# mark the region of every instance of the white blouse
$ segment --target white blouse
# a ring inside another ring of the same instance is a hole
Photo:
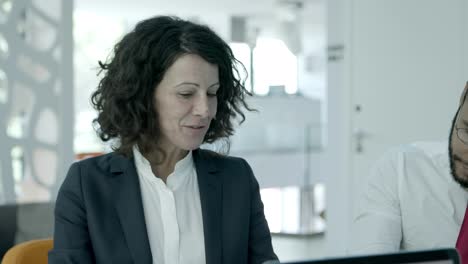
[[[168,177],[165,184],[162,180],[154,175],[149,162],[139,151],[136,145],[133,149],[134,158],[140,185],[145,219],[149,242],[153,259],[153,263],[162,264],[206,264],[205,253],[203,223],[197,175],[191,151],[182,160],[178,161],[173,172]]]

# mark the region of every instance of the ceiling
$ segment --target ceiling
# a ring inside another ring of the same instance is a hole
[[[277,10],[279,2],[294,1],[300,0],[199,0],[195,1],[187,0],[129,0],[120,0],[117,5],[115,0],[77,0],[75,3],[75,11],[80,12],[89,12],[98,13],[104,16],[113,16],[124,17],[129,20],[139,20],[142,18],[153,16],[159,14],[170,14],[182,16],[203,16],[204,14],[211,15],[246,15],[271,14]],[[326,0],[301,0],[305,3],[315,5],[323,3]]]

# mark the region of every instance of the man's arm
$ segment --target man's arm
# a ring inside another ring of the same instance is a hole
[[[399,251],[402,238],[402,229],[400,205],[398,193],[398,182],[404,171],[402,168],[403,160],[403,155],[395,149],[387,153],[375,164],[371,170],[370,176],[365,183],[363,193],[359,195],[358,204],[359,208],[352,225],[352,235],[349,242],[350,247],[349,254],[358,254],[379,253],[395,251]]]

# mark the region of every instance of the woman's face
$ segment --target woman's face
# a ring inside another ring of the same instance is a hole
[[[220,86],[219,81],[218,66],[209,63],[199,56],[192,54],[185,54],[178,58],[167,71],[162,80],[156,88],[155,95],[155,106],[159,119],[159,123],[161,134],[160,146],[166,151],[179,150],[192,150],[198,148],[202,143],[205,135],[210,125],[211,120],[215,117],[217,109],[217,98],[216,94]]]

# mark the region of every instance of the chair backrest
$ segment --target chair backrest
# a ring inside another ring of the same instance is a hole
[[[8,250],[15,245],[15,237],[17,232],[18,226],[18,206],[15,204],[10,204],[6,205],[0,205],[0,220],[1,218],[0,225],[0,260]],[[41,237],[46,237],[45,235]]]
[[[27,241],[51,237],[53,236],[54,218],[54,203],[50,202],[36,202],[32,203],[2,204],[0,206],[0,262],[7,251],[15,245]]]
[[[48,264],[48,253],[53,247],[53,239],[42,239],[40,240],[33,240],[21,243],[16,245],[7,251],[3,258],[1,264]]]

